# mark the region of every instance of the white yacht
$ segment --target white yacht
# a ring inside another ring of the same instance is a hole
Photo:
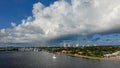
[[[54,55],[51,57],[54,59],[56,59],[56,56]]]

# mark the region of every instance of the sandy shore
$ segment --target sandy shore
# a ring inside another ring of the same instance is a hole
[[[76,54],[67,54],[68,56],[72,56],[77,57],[90,59],[103,60],[116,60],[120,61],[120,56],[113,57],[105,58],[107,57],[102,58],[96,57],[85,56]]]
[[[116,56],[116,57],[104,58],[106,60],[119,60],[120,62],[120,56]]]

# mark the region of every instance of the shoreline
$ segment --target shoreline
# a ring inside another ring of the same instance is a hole
[[[85,56],[76,54],[69,54],[61,53],[57,53],[55,54],[67,55],[68,56],[81,58],[87,59],[100,60],[111,60],[120,61],[120,56],[110,57],[109,58],[105,57],[102,58],[98,57]],[[1,52],[19,52],[17,51],[0,51]]]
[[[107,58],[106,57],[102,58],[96,57],[86,56],[75,54],[65,54],[65,55],[73,57],[76,57],[88,59],[99,60],[111,60],[120,61],[120,56],[113,57]]]

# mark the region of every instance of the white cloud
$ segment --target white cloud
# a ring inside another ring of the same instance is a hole
[[[102,32],[108,31],[119,28],[120,26],[120,22],[119,24],[120,18],[120,4],[119,6],[120,2],[119,0],[103,0],[105,1],[99,0],[72,0],[68,2],[68,0],[59,0],[50,5],[51,6],[46,7],[42,4],[39,2],[34,4],[32,12],[33,12],[33,16],[28,17],[26,20],[22,20],[22,23],[17,26],[15,25],[17,24],[12,23],[10,24],[14,27],[11,29],[1,29],[0,32],[0,42],[6,41],[7,42],[26,42],[39,41],[43,41],[58,37],[63,36],[61,35],[76,34],[84,35],[88,34]]]

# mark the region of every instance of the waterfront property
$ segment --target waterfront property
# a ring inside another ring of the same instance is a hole
[[[115,57],[120,56],[120,51],[116,51],[118,52],[115,52],[111,54],[104,54],[104,56],[108,58],[113,57]]]
[[[38,51],[36,52],[41,51],[41,48],[33,47],[2,47],[1,46],[0,51],[5,51],[3,52],[8,51],[24,51],[22,52],[27,51]]]
[[[31,47],[27,48],[23,47],[25,48],[18,48],[18,51],[37,51],[37,52],[41,50],[38,48],[33,48]]]
[[[59,53],[69,55],[81,57],[82,56],[83,57],[92,58],[93,57],[98,59],[98,58],[102,59],[106,57],[115,56],[119,56],[120,54],[120,47],[118,46],[85,46],[83,47],[52,47],[44,48],[48,51],[54,53]]]

